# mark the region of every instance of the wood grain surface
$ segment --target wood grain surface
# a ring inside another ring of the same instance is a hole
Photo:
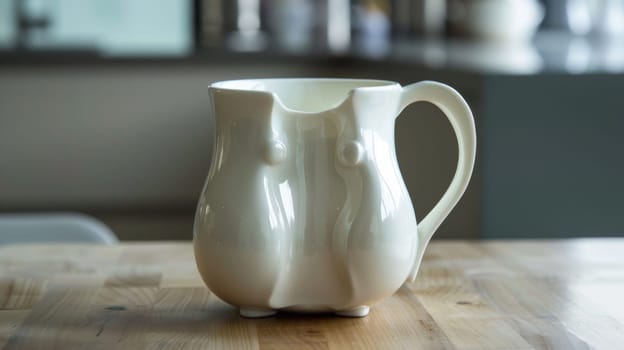
[[[135,349],[146,348],[169,349],[185,348],[210,349],[496,349],[624,349],[624,239],[593,239],[589,240],[490,242],[445,241],[431,243],[416,282],[404,286],[393,296],[374,306],[368,317],[359,319],[343,318],[331,315],[303,315],[280,313],[274,317],[253,320],[240,318],[236,309],[220,301],[205,288],[196,271],[191,243],[131,243],[114,246],[62,245],[37,245],[5,246],[0,249],[0,345],[8,349]]]

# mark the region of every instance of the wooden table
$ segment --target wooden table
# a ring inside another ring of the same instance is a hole
[[[67,245],[7,246],[0,248],[0,344],[8,348],[76,348],[97,349],[101,348],[132,349],[144,348],[313,349],[365,348],[448,349],[623,349],[624,342],[624,238],[559,241],[533,241],[472,243],[463,241],[435,242],[429,247],[417,281],[400,289],[397,294],[375,306],[367,318],[353,319],[324,315],[306,316],[284,313],[271,318],[253,320],[240,318],[236,310],[215,298],[203,285],[196,271],[190,243],[135,243],[112,246]]]

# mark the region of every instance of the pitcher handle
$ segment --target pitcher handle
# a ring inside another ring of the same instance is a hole
[[[408,281],[414,281],[427,246],[434,233],[462,196],[470,180],[476,156],[476,134],[474,121],[471,110],[461,95],[454,89],[447,85],[432,81],[422,81],[404,87],[400,102],[399,113],[410,104],[420,101],[426,101],[434,104],[444,113],[449,120],[455,133],[458,143],[458,160],[455,174],[448,188],[439,201],[428,214],[417,226],[419,242],[413,266]]]

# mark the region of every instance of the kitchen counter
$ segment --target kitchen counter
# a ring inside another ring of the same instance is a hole
[[[96,51],[83,50],[77,51],[0,51],[0,66],[41,65],[141,65],[149,64],[180,65],[240,64],[253,65],[281,62],[297,62],[303,64],[367,64],[383,63],[431,71],[485,75],[490,75],[591,74],[624,74],[624,40],[616,38],[573,36],[569,34],[555,31],[542,31],[536,35],[532,41],[506,43],[470,40],[463,38],[400,38],[388,43],[356,41],[345,51],[336,52],[321,46],[311,46],[299,48],[290,48],[275,42],[259,49],[248,50],[231,48],[224,44],[211,47],[201,48],[193,52],[154,56],[102,56]]]
[[[220,301],[205,288],[196,271],[190,242],[125,243],[117,246],[78,245],[35,245],[5,246],[0,249],[0,345],[7,349],[40,348],[196,348],[263,349],[338,348],[483,349],[615,349],[624,344],[624,302],[620,299],[624,292],[624,239],[577,239],[573,240],[491,241],[487,242],[451,241],[434,241],[428,249],[417,280],[404,286],[393,296],[373,306],[368,317],[359,319],[343,318],[330,315],[302,315],[282,313],[266,319],[244,319],[239,317],[237,310]]]

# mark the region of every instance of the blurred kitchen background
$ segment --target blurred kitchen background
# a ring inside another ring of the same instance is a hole
[[[103,221],[121,240],[190,239],[196,202],[210,164],[213,124],[206,86],[214,81],[249,77],[348,77],[390,79],[405,84],[429,78],[454,86],[469,102],[475,115],[479,137],[477,169],[466,195],[439,230],[437,238],[538,238],[624,235],[624,0],[100,0],[0,0],[0,213],[45,212],[83,212]],[[456,166],[456,142],[446,118],[434,106],[421,102],[406,108],[396,125],[399,162],[420,220],[445,191]]]

